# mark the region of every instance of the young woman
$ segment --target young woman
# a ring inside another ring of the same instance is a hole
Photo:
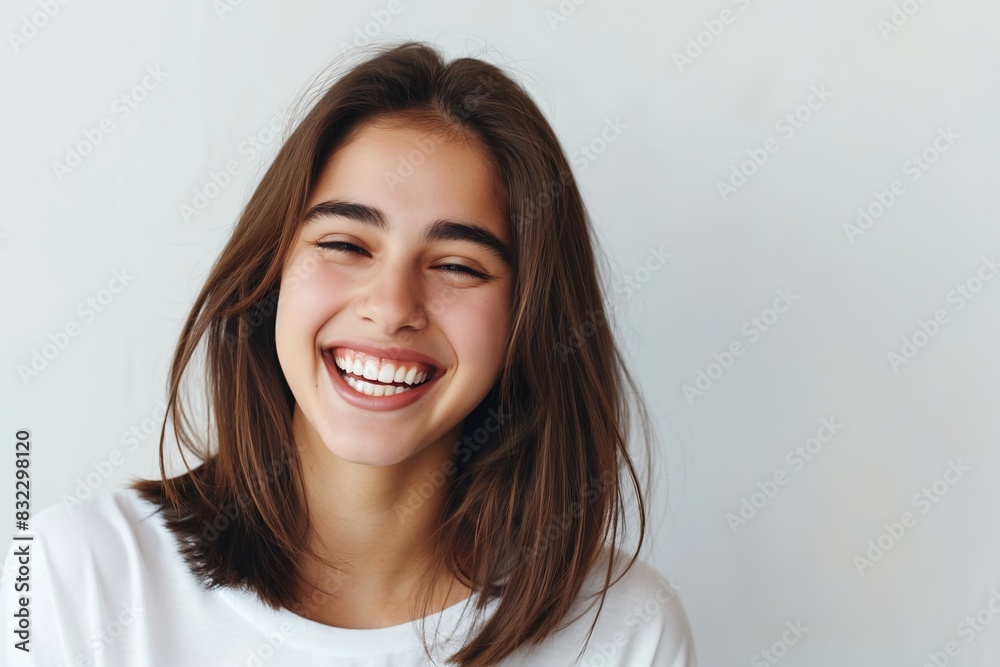
[[[637,556],[645,533],[645,497],[629,452],[629,394],[639,396],[609,330],[586,211],[563,152],[548,122],[520,86],[493,65],[469,57],[446,63],[426,45],[411,42],[381,50],[325,90],[283,145],[243,212],[186,321],[170,372],[168,414],[160,440],[161,479],[144,480],[71,510],[53,508],[34,518],[30,654],[12,646],[19,598],[11,586],[19,565],[12,546],[3,589],[6,650],[10,664],[83,665],[371,665],[608,665],[690,667],[696,664],[688,623],[676,593],[661,575]],[[199,427],[183,401],[185,371],[199,367],[202,345],[208,420]],[[167,420],[182,448],[199,463],[170,478],[164,448]],[[631,555],[624,552],[626,512],[633,503],[639,521]]]

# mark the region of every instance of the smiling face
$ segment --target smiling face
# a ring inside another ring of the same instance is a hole
[[[279,363],[295,399],[293,427],[299,447],[355,463],[391,466],[423,452],[451,450],[461,433],[462,421],[486,395],[498,377],[509,328],[512,277],[510,264],[504,258],[509,242],[507,226],[497,198],[496,176],[479,144],[394,117],[366,124],[330,158],[309,198],[304,222],[283,266],[274,333]]]

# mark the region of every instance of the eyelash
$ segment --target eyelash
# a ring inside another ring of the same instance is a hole
[[[338,250],[352,254],[368,254],[356,245],[345,242],[319,242],[314,244],[315,246],[323,249]],[[460,269],[460,271],[448,271],[451,273],[463,273],[481,279],[488,279],[490,276],[461,265],[453,264],[447,264],[437,268],[452,267]]]

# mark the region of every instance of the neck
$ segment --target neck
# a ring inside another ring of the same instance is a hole
[[[382,627],[412,620],[410,606],[413,596],[435,562],[434,534],[439,524],[447,484],[438,483],[451,458],[451,444],[459,437],[461,427],[404,461],[384,466],[352,463],[334,455],[296,410],[293,429],[303,465],[304,485],[310,520],[310,545],[315,553],[339,565],[335,568],[315,558],[308,559],[303,570],[306,581],[300,590],[308,601],[298,614],[337,627]],[[431,613],[467,597],[470,591],[459,584],[444,590],[455,581],[449,574],[433,584]],[[322,588],[325,594],[313,590],[308,583]]]

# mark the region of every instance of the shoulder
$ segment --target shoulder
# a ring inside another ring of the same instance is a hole
[[[5,620],[26,607],[33,636],[38,638],[30,650],[46,664],[73,661],[91,647],[93,637],[105,637],[110,623],[131,624],[141,613],[142,594],[152,581],[156,581],[169,563],[169,551],[163,549],[169,537],[155,513],[157,508],[143,500],[132,489],[120,489],[76,503],[51,506],[30,518],[28,530],[12,543],[5,557],[0,604]],[[9,632],[8,622],[1,624]]]
[[[30,539],[15,540],[8,551],[4,571],[5,578],[14,565],[12,555],[16,549],[28,549],[33,577],[41,587],[43,578],[45,588],[56,595],[84,589],[87,582],[101,582],[94,592],[104,590],[114,582],[127,582],[129,574],[141,569],[147,569],[166,545],[168,536],[156,513],[158,508],[144,500],[133,489],[118,489],[80,502],[50,506],[32,517],[26,534]]]
[[[92,561],[95,566],[102,563],[113,563],[121,556],[131,550],[141,549],[160,534],[159,523],[155,515],[158,508],[145,501],[132,489],[117,489],[108,493],[91,497],[85,501],[49,506],[31,518],[29,532],[34,548],[51,568],[78,567],[81,560]]]
[[[564,665],[568,656],[576,656],[586,644],[577,664],[582,666],[629,667],[697,667],[691,628],[678,589],[661,572],[647,561],[639,558],[622,574],[630,555],[617,551],[610,585],[601,606],[599,594],[605,587],[608,564],[612,552],[607,548],[587,577],[576,603],[560,629],[527,655],[526,665]],[[588,641],[587,634],[596,617],[594,630]]]
[[[646,560],[638,558],[622,577],[608,588],[595,632],[599,629],[602,637],[610,639],[615,648],[620,650],[624,658],[621,664],[636,665],[660,665],[672,667],[692,667],[696,664],[690,624],[677,587],[655,567]],[[590,573],[588,587],[593,592],[599,592],[604,585],[610,550],[606,550],[602,558]],[[628,562],[628,555],[617,551],[617,563],[612,575],[613,582]]]
[[[92,496],[82,501],[66,502],[48,507],[34,516],[32,520],[32,528],[37,533],[50,533],[73,528],[75,533],[84,530],[92,530],[101,531],[103,537],[134,533],[137,528],[157,512],[159,508],[143,499],[134,488],[118,488],[106,493]]]

